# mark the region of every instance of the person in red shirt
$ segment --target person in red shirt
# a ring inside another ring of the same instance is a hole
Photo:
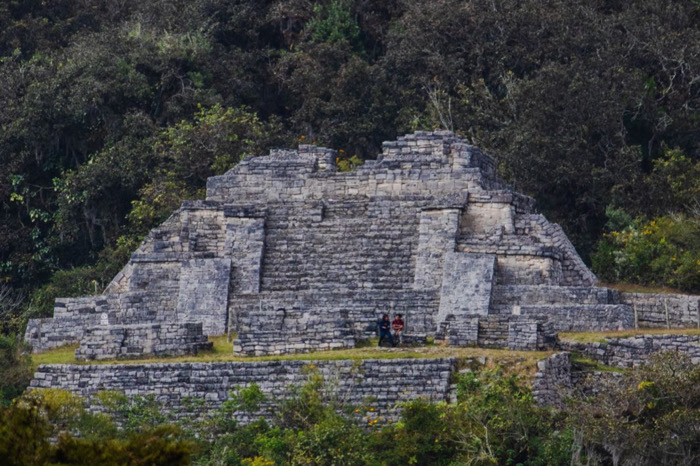
[[[392,323],[392,329],[394,332],[394,341],[400,344],[401,340],[401,333],[404,328],[404,321],[402,318],[402,314],[397,314],[394,319]]]

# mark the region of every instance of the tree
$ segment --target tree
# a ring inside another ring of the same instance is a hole
[[[22,340],[21,335],[0,335],[0,405],[7,405],[11,403],[13,399],[20,396],[29,384],[31,380],[33,373],[31,358],[29,354],[29,347]]]
[[[670,464],[693,464],[700,460],[700,450],[697,439],[700,434],[700,366],[692,363],[687,355],[674,352],[658,354],[645,366],[622,377],[607,378],[602,386],[599,379],[595,395],[576,400],[569,409],[571,426],[579,432],[579,440],[590,457],[614,464],[634,464],[647,465]]]

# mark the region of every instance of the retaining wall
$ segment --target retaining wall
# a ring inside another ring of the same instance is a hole
[[[31,383],[31,389],[52,388],[64,389],[91,400],[97,392],[107,390],[123,392],[128,396],[154,395],[157,401],[162,403],[163,409],[179,416],[192,415],[202,417],[209,416],[229,398],[229,391],[256,383],[267,397],[259,411],[252,414],[236,413],[238,420],[245,421],[260,417],[273,418],[276,406],[293,393],[293,388],[303,385],[314,371],[322,375],[327,384],[326,397],[338,400],[341,404],[372,407],[372,415],[395,418],[399,411],[397,403],[422,398],[433,402],[446,401],[449,395],[450,381],[456,362],[453,358],[439,359],[419,359],[311,361],[232,362],[220,363],[136,364],[104,365],[40,365]],[[204,400],[199,404],[192,404],[190,400]],[[90,409],[100,409],[93,404]]]
[[[694,295],[648,293],[635,293],[621,292],[620,296],[623,303],[630,305],[636,312],[639,327],[667,327],[672,328],[695,327],[700,328],[700,296]]]
[[[605,343],[596,342],[590,343],[576,343],[564,342],[560,343],[561,347],[571,351],[576,351],[588,356],[597,361],[604,364],[623,368],[630,367],[636,367],[646,362],[652,354],[667,351],[675,351],[687,354],[695,364],[700,364],[700,335],[640,335],[624,338],[607,338]]]

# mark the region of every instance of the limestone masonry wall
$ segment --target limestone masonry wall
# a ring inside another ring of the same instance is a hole
[[[201,323],[203,335],[238,333],[235,351],[241,354],[275,354],[349,347],[376,334],[376,321],[385,313],[403,313],[408,334],[448,339],[453,344],[532,348],[550,345],[552,331],[631,328],[635,323],[633,307],[614,293],[595,287],[596,278],[581,260],[561,228],[535,212],[533,199],[514,192],[496,176],[495,161],[449,131],[418,132],[384,143],[382,153],[350,172],[337,172],[334,150],[304,145],[295,150],[274,150],[267,156],[249,157],[223,175],[208,179],[206,201],[187,201],[170,218],[150,233],[125,267],[112,281],[103,296],[57,300],[54,318],[30,321],[25,338],[39,351],[87,339],[80,352],[86,357],[147,354],[167,346],[175,354],[177,338],[185,347],[193,336],[174,324]],[[115,341],[137,328],[149,333],[148,341],[168,340],[168,345],[142,344],[137,352],[121,349],[98,351],[100,337],[105,347],[116,348]],[[680,298],[669,301],[669,320],[686,325],[697,313],[697,303]],[[637,308],[637,323],[658,322],[658,306],[640,297],[627,297]],[[278,309],[287,313],[280,321]]]
[[[569,394],[573,386],[572,382],[571,363],[570,353],[562,351],[538,362],[538,370],[532,383],[532,391],[534,399],[542,405],[560,407],[563,405],[563,399],[565,394]]]
[[[596,395],[602,381],[619,378],[621,374],[614,372],[588,371],[574,370],[569,351],[574,351],[587,356],[603,364],[624,368],[636,367],[649,361],[650,356],[657,353],[670,351],[683,353],[689,356],[693,364],[700,364],[700,335],[671,335],[658,334],[654,335],[641,335],[625,338],[606,338],[606,343],[559,343],[566,352],[558,353],[538,362],[538,370],[532,384],[533,398],[542,405],[561,407],[567,397]]]
[[[694,364],[700,364],[700,335],[672,335],[656,334],[654,335],[639,335],[623,338],[606,338],[604,343],[597,342],[589,343],[579,343],[561,342],[560,346],[570,351],[577,351],[603,364],[625,368],[630,367],[636,367],[646,362],[651,355],[659,352],[672,351],[688,354]]]
[[[148,355],[162,356],[171,355],[186,355],[195,354],[200,350],[211,349],[213,345],[202,333],[202,323],[184,322],[169,322],[165,323],[156,323],[129,325],[120,325],[98,326],[88,328],[80,342],[80,346],[76,351],[76,358],[84,360],[96,360],[116,358],[122,359],[142,357]]]
[[[700,328],[700,296],[674,294],[642,293],[634,293],[622,292],[621,301],[633,307],[633,312],[637,315],[638,325],[644,327],[667,327],[672,328],[693,327]]]
[[[204,363],[93,365],[41,365],[36,373],[31,385],[31,389],[52,388],[64,389],[91,400],[97,392],[107,390],[119,391],[129,396],[153,395],[162,405],[162,409],[182,416],[189,415],[200,417],[211,415],[229,396],[229,391],[256,383],[267,397],[260,410],[252,415],[237,413],[238,420],[247,421],[261,416],[271,418],[277,405],[290,396],[294,388],[303,385],[308,379],[310,372],[318,372],[327,384],[327,395],[347,405],[365,406],[374,408],[373,416],[396,417],[398,413],[397,403],[422,398],[433,402],[446,401],[449,395],[451,375],[455,366],[455,359],[407,359],[346,361],[291,361]],[[188,399],[203,400],[203,404],[190,403]],[[90,402],[91,409],[96,409],[96,403]]]

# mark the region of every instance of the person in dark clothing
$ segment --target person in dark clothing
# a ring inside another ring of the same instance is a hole
[[[381,320],[378,325],[379,327],[379,332],[380,336],[378,346],[381,346],[382,342],[384,338],[388,338],[389,342],[391,343],[392,347],[396,346],[393,338],[391,332],[391,323],[388,314],[384,314]]]

